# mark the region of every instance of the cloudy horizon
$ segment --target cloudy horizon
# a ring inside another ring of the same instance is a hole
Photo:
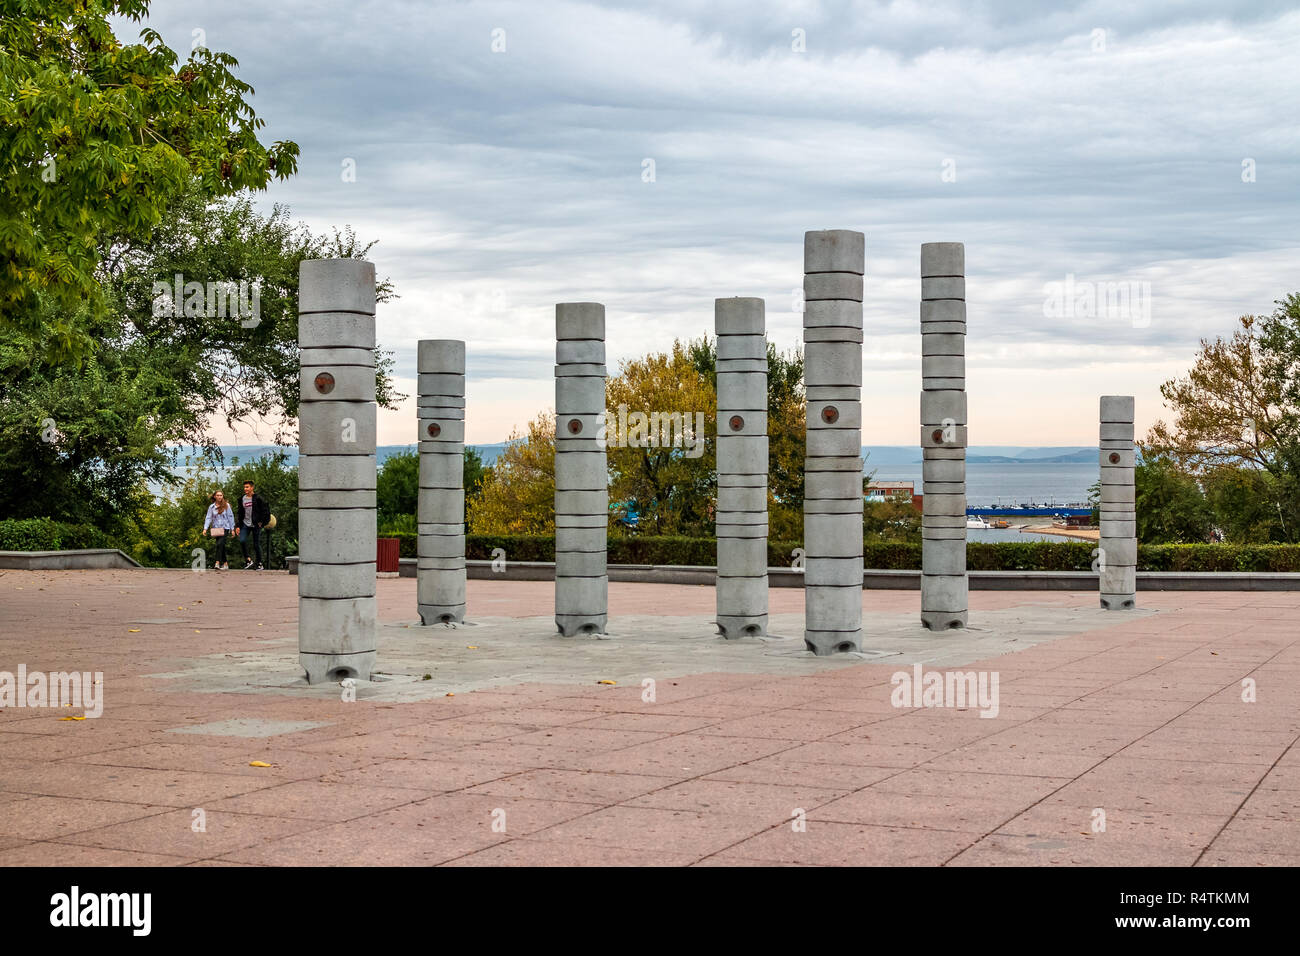
[[[237,57],[267,140],[294,140],[303,148],[298,175],[256,197],[263,210],[278,202],[317,232],[350,224],[401,297],[379,308],[379,344],[396,352],[398,389],[412,395],[417,338],[467,340],[467,441],[497,443],[553,403],[553,303],[596,300],[606,304],[609,365],[712,331],[714,297],[748,294],[766,299],[769,336],[783,351],[799,345],[801,322],[791,292],[801,285],[803,231],[842,227],[866,233],[863,443],[910,445],[920,429],[919,243],[965,242],[969,318],[967,366],[972,444],[1031,446],[1095,444],[1098,395],[1135,394],[1139,435],[1163,414],[1158,385],[1188,371],[1201,338],[1231,335],[1237,315],[1272,312],[1274,300],[1297,290],[1299,12],[1282,3],[1125,5],[1104,0],[1016,12],[958,3],[655,3],[402,3],[283,5],[187,0],[156,6],[147,22],[183,57],[195,38]],[[1137,296],[1125,314],[1094,315],[1052,307],[1051,291],[1114,282]],[[380,411],[379,444],[410,444],[414,430],[413,397],[399,411]],[[272,431],[212,429],[222,443],[265,444]],[[118,20],[118,37],[132,41],[140,27]]]

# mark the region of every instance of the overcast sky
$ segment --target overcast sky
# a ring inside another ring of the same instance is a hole
[[[196,36],[237,58],[268,140],[293,139],[303,148],[299,175],[264,194],[316,230],[352,224],[402,298],[380,309],[379,343],[396,352],[401,387],[413,395],[417,338],[465,338],[468,348],[468,441],[497,442],[553,402],[554,302],[598,300],[606,305],[609,364],[712,331],[715,296],[764,296],[770,338],[787,350],[802,339],[791,291],[801,285],[803,231],[839,227],[867,233],[863,443],[913,444],[920,428],[919,243],[956,240],[967,244],[969,438],[974,445],[1094,444],[1099,394],[1134,393],[1140,434],[1161,413],[1159,383],[1188,369],[1201,337],[1229,334],[1238,314],[1271,312],[1275,298],[1300,289],[1300,14],[1287,2],[886,3],[740,1],[568,2],[157,2],[150,23],[183,56]],[[1051,313],[1048,283],[1129,282],[1139,297],[1127,315]],[[401,412],[380,412],[380,444],[414,442],[413,397]],[[268,439],[245,429],[242,442]]]

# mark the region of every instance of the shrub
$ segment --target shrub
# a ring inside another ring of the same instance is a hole
[[[0,520],[0,550],[27,551],[74,550],[115,547],[109,536],[90,525],[62,523],[47,517],[36,518]]]
[[[1139,546],[1139,569],[1157,571],[1203,571],[1300,572],[1300,545],[1173,544]],[[967,567],[971,570],[1008,571],[1091,571],[1095,545],[1087,542],[1012,542],[967,543]],[[716,562],[716,539],[709,538],[615,536],[608,539],[608,560],[611,565],[659,565],[714,566]],[[493,550],[501,548],[509,561],[546,562],[554,561],[554,536],[466,535],[466,555],[468,559],[491,560]],[[914,542],[873,541],[864,543],[864,565],[869,570],[920,570],[923,546]],[[770,567],[790,567],[802,542],[768,540],[768,563]],[[399,539],[402,558],[417,556],[417,535],[406,531],[380,535]]]

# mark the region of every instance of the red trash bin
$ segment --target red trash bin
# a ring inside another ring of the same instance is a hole
[[[398,538],[377,538],[377,575],[398,575],[400,571],[400,543]]]

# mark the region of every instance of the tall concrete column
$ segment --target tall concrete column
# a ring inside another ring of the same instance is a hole
[[[963,243],[926,243],[921,246],[921,298],[920,309],[922,342],[921,443],[923,455],[923,483],[921,621],[926,628],[937,631],[968,626],[968,580],[966,556],[966,497],[967,399],[965,389],[965,347],[966,315]]]
[[[299,289],[300,395],[299,426],[299,656],[309,684],[351,677],[369,680],[376,660],[376,522],[375,271],[372,263],[349,259],[302,260]]]
[[[768,486],[767,355],[765,332],[765,302],[760,298],[716,298],[715,303],[715,329],[717,336],[717,464],[718,492],[715,523],[717,543],[716,622],[720,633],[727,639],[766,635],[768,612],[767,540],[768,536],[767,492]]]
[[[556,305],[556,337],[555,537],[556,563],[555,615],[558,629],[564,636],[605,633],[607,621],[608,595],[607,558],[608,512],[608,474],[606,448],[602,431],[605,409],[605,315],[603,305],[596,303],[564,303]]]
[[[806,232],[804,294],[805,381],[807,405],[804,516],[806,647],[819,656],[860,650],[863,577],[863,470],[861,454],[862,312],[865,234],[844,230]]]
[[[419,452],[417,602],[422,624],[463,623],[466,603],[466,578],[464,526],[465,506],[463,481],[465,397],[465,342],[454,340],[422,340],[418,342],[418,418]]]
[[[1134,425],[1134,396],[1101,396],[1100,402],[1100,516],[1098,565],[1100,577],[1100,604],[1105,609],[1129,609],[1136,607],[1136,575],[1137,553],[1134,470],[1135,466]]]

